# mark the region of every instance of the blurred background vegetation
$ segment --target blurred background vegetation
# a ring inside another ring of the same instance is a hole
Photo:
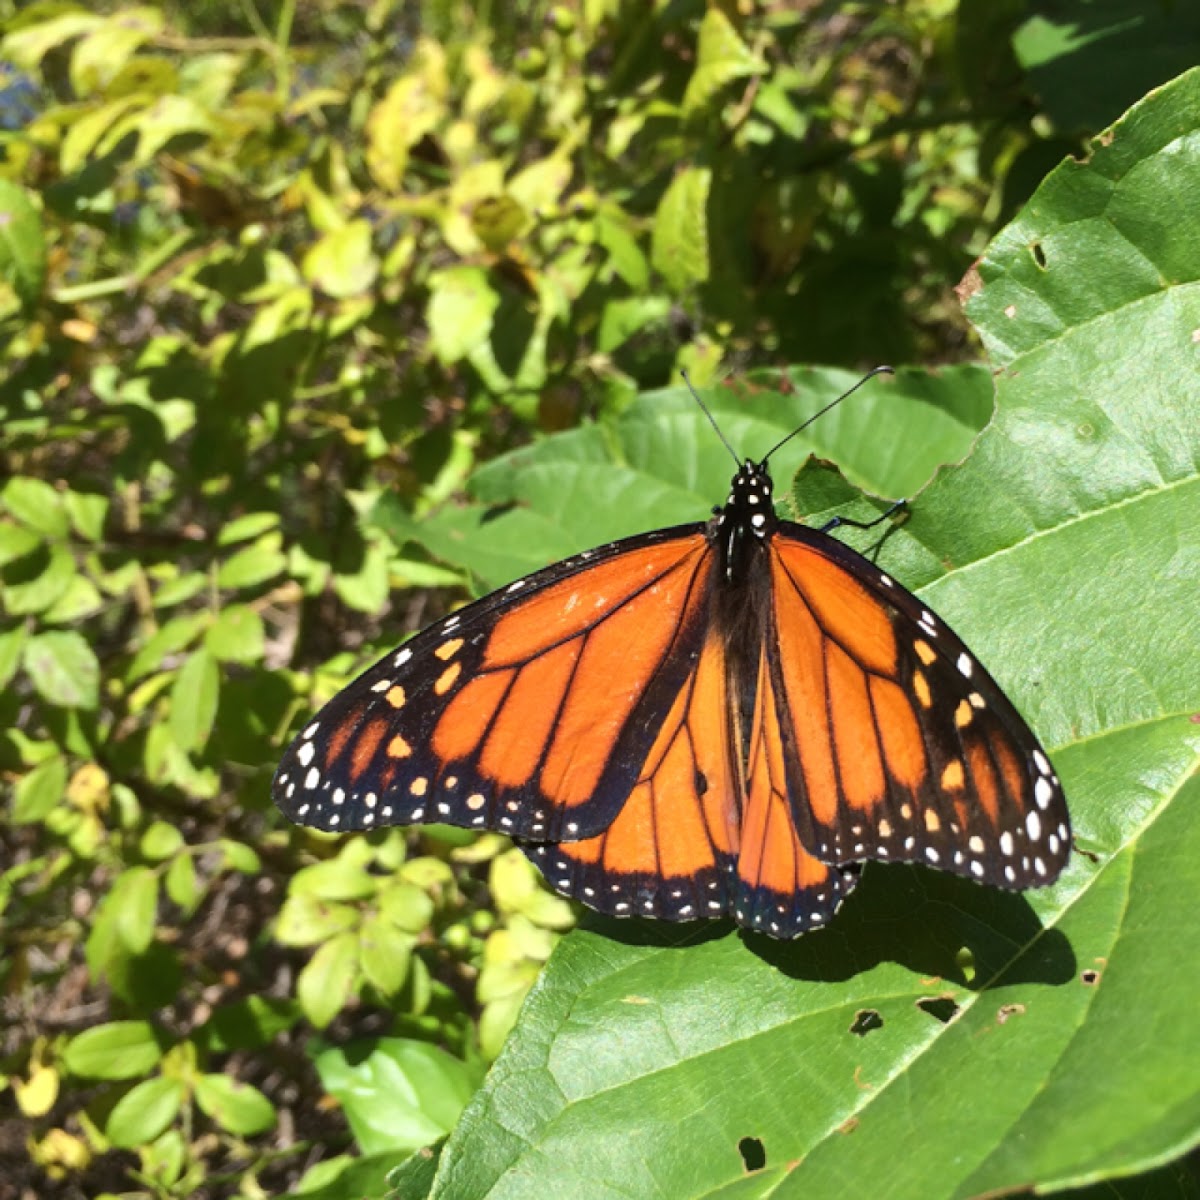
[[[287,827],[269,805],[269,777],[291,729],[374,656],[479,587],[469,538],[425,535],[489,460],[545,435],[615,418],[686,366],[700,386],[795,364],[968,363],[980,356],[953,289],[1047,172],[1151,87],[1197,61],[1200,19],[1192,5],[1116,0],[909,0],[905,3],[589,0],[470,5],[459,0],[105,5],[0,2],[0,772],[0,994],[0,1178],[35,1196],[278,1194],[306,1182],[327,1184],[348,1167],[341,1151],[407,1153],[445,1133],[498,1051],[528,988],[574,914],[500,837],[426,828],[340,842]],[[384,1114],[355,1099],[384,1080],[395,1104]]]

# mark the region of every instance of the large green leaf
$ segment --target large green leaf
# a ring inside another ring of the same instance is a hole
[[[444,1149],[432,1194],[445,1197],[686,1197],[741,1189],[781,1197],[843,1194],[932,1197],[1062,1188],[1154,1167],[1200,1141],[1200,1048],[1192,1013],[1200,978],[1200,926],[1193,915],[1200,882],[1200,726],[1200,479],[1200,348],[1200,219],[1187,201],[1200,152],[1200,71],[1149,97],[1094,146],[1090,162],[1063,164],[983,259],[971,311],[1001,372],[997,417],[965,465],[943,471],[915,505],[910,523],[878,547],[878,562],[913,584],[977,650],[1050,746],[1072,808],[1079,851],[1055,888],[1011,895],[917,868],[872,866],[831,927],[785,945],[717,926],[695,928],[600,921],[564,940],[529,999],[511,1042]],[[744,1180],[745,1163],[766,1161],[756,1178]]]
[[[610,428],[588,427],[560,434],[494,460],[475,473],[470,486],[480,505],[445,509],[417,523],[403,517],[386,496],[373,516],[398,540],[417,539],[436,555],[473,571],[489,586],[498,586],[552,561],[609,540],[668,525],[702,521],[725,495],[734,467],[728,454],[686,387],[680,386],[644,395]],[[809,452],[836,460],[852,480],[875,495],[910,496],[925,484],[940,464],[962,460],[992,411],[993,389],[990,374],[984,367],[960,366],[935,374],[902,368],[893,380],[877,379],[823,417],[771,459],[775,478],[784,482]],[[861,378],[846,370],[810,367],[756,378],[706,392],[706,400],[730,443],[741,455],[761,456]]]

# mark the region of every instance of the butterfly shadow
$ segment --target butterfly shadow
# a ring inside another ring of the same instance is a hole
[[[868,864],[860,882],[828,927],[810,932],[790,942],[746,930],[736,931],[748,951],[790,978],[831,983],[845,982],[883,963],[894,962],[929,982],[935,997],[938,983],[977,991],[1022,983],[1061,986],[1077,978],[1077,956],[1062,931],[1044,927],[1023,894],[984,886],[918,866]],[[735,928],[729,920],[683,923],[607,917],[589,911],[581,925],[625,946],[684,951],[728,939]],[[942,1016],[935,1000],[929,1008],[932,1016]]]
[[[917,866],[868,864],[861,881],[829,926],[790,942],[780,942],[755,933],[742,933],[747,948],[791,978],[841,983],[886,962],[895,962],[923,978],[976,991],[1022,983],[1060,986],[1075,979],[1078,961],[1068,938],[1057,928],[1045,928],[1023,894],[986,887],[962,878]]]

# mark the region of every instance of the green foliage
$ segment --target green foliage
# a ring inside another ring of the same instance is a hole
[[[673,1194],[692,1195],[743,1176],[739,1139],[753,1136],[765,1147],[771,1195],[831,1195],[851,1173],[867,1195],[991,1194],[1028,1186],[1059,1187],[1144,1169],[1195,1146],[1200,1123],[1196,1046],[1189,1022],[1200,944],[1188,912],[1200,841],[1189,813],[1197,793],[1199,641],[1194,569],[1170,570],[1200,552],[1194,521],[1200,452],[1195,330],[1200,327],[1200,259],[1190,252],[1193,230],[1172,220],[1186,176],[1173,170],[1182,145],[1200,145],[1200,71],[1141,105],[1084,164],[1067,163],[1046,181],[1026,216],[997,240],[978,268],[984,285],[970,306],[1003,369],[996,418],[965,465],[941,472],[879,560],[930,576],[921,593],[968,638],[1050,743],[1071,803],[1080,853],[1055,887],[1022,899],[914,868],[872,867],[832,927],[785,946],[737,935],[595,919],[555,954],[500,1061],[444,1149],[430,1196],[500,1195],[519,1176],[521,1195],[649,1196],[668,1161]],[[1147,267],[1112,282],[1112,258],[1094,252],[1095,236],[1120,236],[1126,257]],[[1079,454],[1101,431],[1108,448],[1085,470]],[[1165,984],[1164,964],[1189,964]],[[1106,1087],[1094,1088],[1093,1069],[1102,1061]],[[1159,349],[1152,364],[1144,360],[1145,337]],[[626,1135],[630,1113],[640,1113],[635,1139]],[[1152,1012],[1131,1013],[1153,993]]]
[[[1196,697],[1195,388],[1194,76],[1156,94],[1097,143],[1080,140],[1193,58],[1194,18],[1120,0],[1089,4],[1077,30],[1035,2],[830,6],[621,4],[341,6],[246,7],[0,3],[0,775],[7,791],[0,836],[1,987],[16,1013],[0,1041],[17,1159],[0,1158],[5,1179],[30,1193],[383,1195],[787,1193],[859,1186],[925,1195],[1078,1185],[1159,1165],[1196,1142],[1189,893]],[[792,441],[774,464],[782,481],[812,452],[840,467],[800,469],[789,502],[799,514],[872,513],[871,497],[921,496],[879,555],[961,629],[1056,751],[1086,855],[1033,905],[916,871],[872,871],[833,929],[784,948],[730,936],[599,922],[563,940],[575,917],[503,838],[430,828],[338,842],[284,827],[267,802],[270,773],[290,730],[400,635],[468,594],[609,538],[700,516],[724,494],[729,459],[675,374],[685,365],[741,453],[762,453],[881,358],[900,366]],[[979,259],[963,290],[1001,385],[995,425],[991,379],[950,288]],[[760,1138],[767,1165],[744,1177],[741,1138]],[[407,1154],[453,1128],[443,1150]],[[868,1008],[884,1025],[855,1035]]]

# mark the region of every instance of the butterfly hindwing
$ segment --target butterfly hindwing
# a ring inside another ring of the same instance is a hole
[[[793,742],[783,726],[767,649],[764,643],[759,669],[748,757],[745,807],[742,818],[734,915],[740,924],[782,938],[791,938],[828,921],[857,882],[857,867],[841,867],[817,858],[800,840],[789,797],[787,759],[795,754]]]
[[[493,593],[434,625],[370,668],[336,697],[294,740],[276,774],[274,795],[284,813],[298,822],[329,830],[366,829],[381,825],[442,822],[540,840],[587,837],[608,827],[631,791],[675,694],[701,651],[713,557],[700,525],[627,539],[563,562]]]
[[[836,864],[872,859],[919,862],[1004,887],[1040,886],[1058,875],[1070,851],[1069,821],[1061,788],[1043,749],[998,686],[947,625],[874,565],[828,535],[782,522],[771,546],[773,619],[778,651],[771,663],[796,744],[790,784],[800,837],[817,857]]]

